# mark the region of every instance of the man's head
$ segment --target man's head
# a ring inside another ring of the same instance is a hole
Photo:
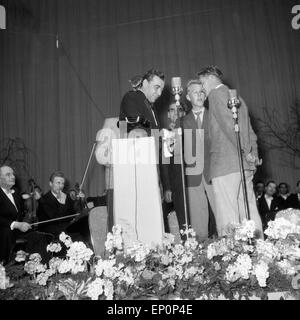
[[[265,185],[263,181],[257,181],[255,185],[255,191],[257,195],[259,195],[263,194],[265,187]]]
[[[278,187],[278,190],[280,195],[284,195],[288,194],[289,190],[288,184],[284,182],[281,182]]]
[[[203,107],[206,96],[205,92],[201,83],[199,80],[190,80],[187,85],[186,90],[187,91],[186,95],[186,99],[191,102],[193,109],[198,109]]]
[[[209,95],[210,91],[213,89],[222,82],[222,78],[223,74],[220,69],[219,69],[215,66],[207,66],[199,71],[197,74],[199,78],[200,83],[202,84],[204,89],[205,89],[206,95]]]
[[[163,73],[155,69],[151,69],[143,76],[142,85],[140,89],[145,95],[147,99],[150,103],[154,103],[161,95],[164,87],[165,82],[164,81],[165,77]]]
[[[177,111],[177,107],[175,102],[173,102],[169,105],[168,112],[168,118],[171,122],[175,122],[177,120],[178,116]]]
[[[269,196],[273,196],[276,192],[276,183],[273,181],[268,181],[265,188],[265,194],[267,194]]]
[[[49,179],[49,185],[51,190],[54,194],[58,194],[59,193],[63,190],[65,183],[65,177],[63,173],[59,171],[57,171],[52,173]]]
[[[5,165],[0,167],[0,187],[10,190],[15,184],[15,177],[14,170],[10,167]]]

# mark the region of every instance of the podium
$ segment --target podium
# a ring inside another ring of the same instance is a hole
[[[114,174],[113,178],[114,184],[114,225],[121,225],[123,232],[124,246],[125,250],[138,241],[150,246],[154,247],[162,244],[164,230],[161,199],[158,176],[158,168],[156,158],[155,142],[154,137],[140,137],[142,138],[112,139],[113,157],[113,166]]]

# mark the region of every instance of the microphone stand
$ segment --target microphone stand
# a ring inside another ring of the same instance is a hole
[[[94,141],[90,154],[85,170],[85,171],[80,184],[79,187],[79,192],[82,192],[82,187],[84,183],[87,173],[91,160],[92,156],[94,152],[94,150],[98,141]],[[84,206],[87,208],[87,204],[85,200]]]
[[[240,107],[241,103],[239,99],[237,98],[235,90],[229,90],[230,92],[230,98],[228,101],[228,108],[232,111],[234,123],[234,130],[236,134],[237,148],[238,152],[239,166],[242,182],[242,187],[244,199],[244,203],[247,220],[250,220],[250,215],[248,198],[247,191],[245,175],[244,170],[243,157],[240,138],[240,131],[238,119],[238,108]]]
[[[184,161],[183,163],[183,147],[182,149],[183,143],[183,139],[182,128],[180,127],[178,128],[179,144],[180,161],[181,165],[181,172],[183,195],[184,211],[185,217],[186,235],[187,239],[189,238],[188,231],[188,223],[187,208],[185,186]],[[172,92],[174,95],[176,102],[177,112],[178,114],[178,109],[180,106],[180,94],[181,94],[183,90],[182,90],[181,86],[173,86],[172,88]]]

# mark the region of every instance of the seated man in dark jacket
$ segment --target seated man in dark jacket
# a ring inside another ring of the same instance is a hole
[[[23,204],[22,199],[19,193],[14,190],[13,187],[15,184],[15,175],[13,169],[8,166],[4,165],[0,167],[0,262],[4,262],[5,265],[10,259],[12,251],[15,245],[18,234],[25,233],[32,227],[26,222],[22,222],[23,218]]]
[[[267,225],[270,220],[274,220],[277,212],[280,210],[284,209],[281,200],[277,197],[275,196],[276,190],[276,183],[273,181],[268,181],[265,187],[265,191],[264,195],[259,198],[257,202],[258,208],[259,213],[261,217],[264,231],[267,227]]]
[[[65,183],[65,175],[61,172],[58,171],[51,174],[49,181],[50,189],[45,195],[43,195],[39,202],[39,206],[37,214],[40,222],[53,219],[60,218],[78,213],[80,211],[76,207],[76,202],[71,199],[69,195],[63,192],[64,187]],[[42,224],[39,225],[39,231],[41,231],[52,234],[56,237],[58,237],[60,233],[64,231],[66,227],[70,222],[70,219],[66,218],[66,219],[59,220]]]
[[[287,199],[287,207],[290,208],[296,209],[300,209],[300,180],[298,180],[296,186],[296,193],[290,194],[290,195]]]

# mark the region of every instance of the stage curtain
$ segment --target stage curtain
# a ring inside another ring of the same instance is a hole
[[[81,181],[97,131],[102,127],[105,118],[118,116],[121,97],[130,87],[128,80],[133,76],[142,73],[152,67],[162,70],[166,75],[167,88],[172,76],[181,76],[184,84],[195,75],[200,68],[208,64],[218,65],[224,73],[226,82],[238,91],[248,104],[254,127],[261,139],[256,118],[262,118],[262,108],[275,108],[283,122],[288,120],[290,116],[288,108],[300,97],[300,61],[298,56],[300,49],[300,30],[293,30],[291,24],[292,17],[291,10],[296,1],[282,0],[201,0],[21,0],[0,0],[7,13],[7,29],[0,31],[0,148],[4,148],[6,139],[21,138],[28,150],[25,156],[26,170],[19,168],[19,174],[23,183],[32,176],[44,190],[48,189],[48,178],[51,172],[58,169],[65,173],[71,186]],[[261,153],[264,163],[257,173],[260,178],[289,182],[293,188],[300,175],[295,159],[282,151],[262,149]],[[93,156],[84,186],[87,194],[93,196],[101,194],[104,188],[104,171]],[[166,91],[158,103],[160,118],[165,121],[168,96]],[[22,151],[18,156],[23,157]]]

